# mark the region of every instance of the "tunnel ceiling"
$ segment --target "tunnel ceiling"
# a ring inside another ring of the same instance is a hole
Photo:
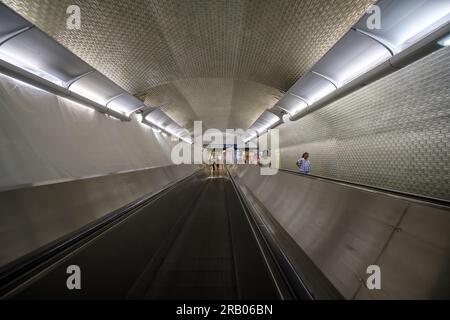
[[[194,120],[203,120],[205,128],[248,128],[265,109],[269,108],[351,28],[375,0],[235,0],[157,0],[153,1],[89,0],[1,0],[94,67],[131,93],[146,101],[150,106],[161,106],[175,121],[191,130]],[[80,30],[66,30],[67,6],[78,4],[81,9],[82,26]]]

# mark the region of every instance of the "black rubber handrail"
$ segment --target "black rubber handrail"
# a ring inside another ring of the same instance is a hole
[[[227,173],[231,181],[235,191],[241,203],[244,210],[249,216],[251,225],[255,228],[265,244],[272,258],[277,265],[277,269],[283,276],[285,282],[291,292],[290,293],[295,299],[308,300],[314,300],[314,295],[309,290],[288,260],[282,249],[270,235],[259,227],[255,217],[256,214],[247,201],[240,188],[227,167]]]
[[[111,227],[139,209],[147,205],[173,189],[180,184],[200,173],[201,168],[193,173],[170,184],[164,187],[160,190],[154,193],[142,197],[119,209],[107,215],[102,219],[96,221],[79,230],[65,238],[58,240],[42,249],[28,255],[23,258],[6,265],[0,269],[0,297],[12,289],[10,287],[15,280],[20,278],[41,265],[51,260],[61,253],[80,243],[94,235]]]
[[[383,195],[396,197],[411,201],[411,200],[429,205],[433,205],[450,209],[450,200],[441,199],[424,196],[416,194],[409,193],[388,189],[367,185],[357,183],[344,180],[341,180],[317,175],[305,174],[295,171],[287,169],[281,169],[280,167],[279,171],[315,180],[318,180],[332,183],[346,186],[348,187],[361,189],[365,191],[371,192],[375,192]]]

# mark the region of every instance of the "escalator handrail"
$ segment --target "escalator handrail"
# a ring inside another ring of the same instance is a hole
[[[256,222],[254,215],[255,214],[248,203],[246,199],[232,175],[227,167],[227,173],[230,179],[238,197],[244,209],[251,217],[252,222],[251,223],[257,229],[258,233],[264,241],[272,257],[277,264],[281,272],[285,275],[285,279],[295,279],[295,283],[289,283],[289,286],[293,289],[293,294],[297,299],[301,298],[305,300],[314,300],[314,296],[307,287],[290,262],[280,247],[273,238],[263,232]]]
[[[62,239],[57,240],[41,249],[35,251],[21,259],[12,262],[0,268],[0,296],[9,290],[9,285],[15,280],[19,278],[60,254],[96,234],[110,228],[123,219],[137,211],[137,209],[142,208],[160,197],[176,187],[176,186],[202,172],[200,168],[191,174],[175,181],[152,193],[142,197],[117,210],[116,210],[93,222],[79,230]]]
[[[384,188],[381,188],[373,186],[337,179],[317,175],[305,174],[301,173],[293,170],[280,168],[279,171],[298,176],[319,181],[323,181],[344,186],[351,188],[359,189],[364,191],[402,199],[404,200],[418,202],[418,203],[450,209],[450,200],[436,198],[410,193]]]

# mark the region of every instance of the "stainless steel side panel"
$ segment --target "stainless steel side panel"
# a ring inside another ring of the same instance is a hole
[[[168,185],[195,172],[199,167],[186,165],[184,166],[169,166],[94,178],[7,191],[0,193],[0,267],[5,265],[50,243],[146,195],[154,193]]]
[[[409,299],[416,298],[450,298],[450,283],[448,275],[450,271],[450,211],[396,197],[357,188],[282,172],[274,176],[261,176],[258,166],[235,166],[232,171],[239,179],[269,211],[335,286],[347,299],[384,298]],[[382,276],[382,291],[370,291],[364,287],[367,276],[367,267],[374,264],[381,266]]]
[[[397,298],[420,299],[441,299],[450,297],[450,214],[448,210],[441,210],[436,208],[413,204],[407,211],[398,228],[377,262],[382,272],[382,290],[371,291],[363,286],[357,295],[357,299],[393,299]]]

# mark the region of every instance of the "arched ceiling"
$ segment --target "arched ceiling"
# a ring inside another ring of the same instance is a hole
[[[247,129],[261,114],[269,106],[273,106],[278,100],[281,94],[279,90],[256,82],[223,78],[191,78],[174,81],[167,84],[155,87],[148,90],[145,96],[146,105],[159,106],[173,118],[178,120],[179,124],[189,129],[195,120],[202,120],[205,128],[213,128],[221,130],[242,128]]]
[[[187,128],[192,130],[194,120],[204,120],[204,127],[221,129],[230,128],[248,128],[265,109],[269,108],[351,28],[375,0],[137,0],[131,1],[109,0],[1,0],[50,35],[63,45],[128,91],[154,106],[164,105],[163,109],[176,121]],[[81,9],[82,26],[80,30],[66,30],[67,6],[78,4]]]

